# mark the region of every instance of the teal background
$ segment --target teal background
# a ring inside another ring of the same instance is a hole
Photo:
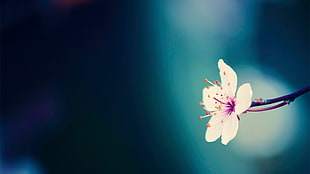
[[[207,120],[199,120],[199,116],[205,113],[198,104],[201,100],[201,91],[206,85],[203,79],[219,80],[217,62],[220,57],[235,70],[238,76],[238,86],[247,82],[252,84],[254,98],[270,98],[288,94],[309,85],[309,2],[301,0],[293,1],[288,0],[214,1],[203,0],[133,1],[33,0],[26,2],[19,0],[3,0],[1,4],[1,148],[0,158],[1,173],[17,174],[84,173],[217,173],[271,174],[276,173],[309,173],[309,119],[307,109],[309,102],[309,94],[302,96],[288,106],[277,110],[242,115],[237,137],[226,146],[222,145],[219,140],[208,144],[204,139]]]

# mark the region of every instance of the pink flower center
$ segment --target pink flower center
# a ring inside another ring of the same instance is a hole
[[[215,100],[220,103],[221,103],[220,107],[223,111],[224,112],[228,115],[232,115],[230,114],[235,111],[235,106],[236,104],[235,97],[227,97],[227,100],[224,102],[214,97],[214,101]]]
[[[225,108],[224,113],[225,111],[228,115],[232,115],[230,114],[235,111],[235,107],[236,103],[235,101],[235,97],[230,97],[232,98],[228,98],[228,99],[224,106],[225,106]]]

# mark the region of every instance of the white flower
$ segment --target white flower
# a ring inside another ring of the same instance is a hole
[[[249,83],[244,84],[240,86],[237,92],[237,95],[235,96],[237,85],[237,76],[233,69],[229,66],[221,59],[218,62],[218,66],[220,71],[221,83],[217,81],[211,82],[205,78],[205,81],[213,85],[209,86],[203,89],[203,101],[200,105],[204,105],[204,109],[208,111],[205,116],[201,116],[200,119],[207,117],[212,116],[207,125],[207,130],[205,136],[206,141],[211,142],[215,141],[221,136],[222,141],[221,142],[225,145],[235,137],[238,130],[238,121],[240,120],[239,115],[246,111],[250,107],[252,100],[252,91],[251,87]]]

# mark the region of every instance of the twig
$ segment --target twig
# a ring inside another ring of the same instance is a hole
[[[253,101],[250,107],[254,107],[259,106],[266,105],[282,101],[287,104],[294,101],[295,99],[301,95],[306,93],[310,91],[310,86],[309,86],[302,89],[288,95],[283,96],[272,99],[257,99]],[[284,103],[283,107],[285,105]],[[279,105],[278,107],[280,107]]]

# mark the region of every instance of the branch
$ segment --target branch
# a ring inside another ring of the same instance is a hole
[[[253,101],[250,107],[254,107],[259,106],[266,105],[278,102],[283,101],[287,103],[292,102],[298,97],[301,95],[306,93],[310,91],[310,86],[309,86],[307,87],[306,87],[291,94],[279,97],[272,99],[265,99],[267,100],[261,99],[257,99]]]

